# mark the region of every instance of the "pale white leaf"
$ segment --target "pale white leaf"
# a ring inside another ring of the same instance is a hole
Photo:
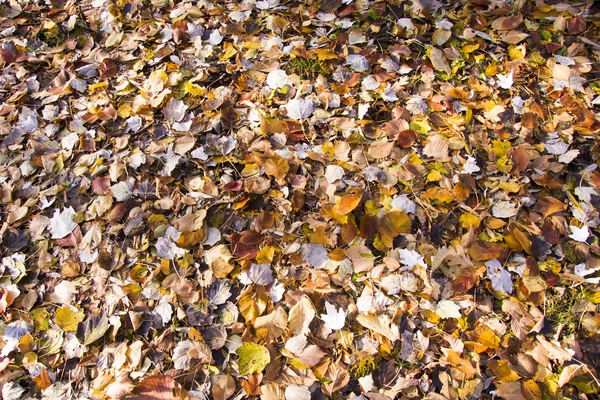
[[[382,287],[386,290],[389,295],[394,295],[399,293],[402,291],[412,292],[416,292],[419,288],[419,282],[417,278],[414,274],[408,272],[401,274],[391,274],[381,279],[380,283]]]
[[[311,400],[311,392],[305,387],[294,384],[288,386],[285,390],[285,400]]]
[[[26,390],[20,386],[17,382],[9,381],[3,384],[2,391],[2,395],[1,397],[5,400],[19,400],[23,398],[23,394]]]
[[[358,119],[363,119],[370,107],[370,105],[366,103],[360,103],[358,106],[358,113],[357,115]]]
[[[384,91],[381,95],[381,97],[384,101],[388,101],[392,102],[394,101],[398,101],[399,99],[395,90],[392,89],[390,84],[388,83]]]
[[[126,122],[127,128],[126,126],[125,132],[138,132],[141,128],[143,124],[143,122],[142,118],[136,115],[137,116],[132,116],[127,119]]]
[[[185,117],[185,113],[188,108],[183,101],[171,97],[164,107],[162,111],[164,116],[167,121],[172,122],[176,122],[180,121]]]
[[[286,106],[287,114],[289,118],[296,120],[301,120],[307,118],[311,116],[314,110],[314,106],[312,101],[308,99],[291,99]]]
[[[358,54],[353,54],[346,56],[346,65],[350,66],[354,71],[359,72],[365,71],[369,69],[370,65],[366,57],[362,55]]]
[[[274,303],[278,303],[282,298],[285,292],[285,285],[282,283],[278,283],[277,279],[276,278],[274,282],[271,286],[268,293]]]
[[[410,200],[406,194],[400,194],[402,195],[395,196],[390,203],[390,206],[394,209],[398,209],[402,210],[408,214],[416,212],[416,203]]]
[[[267,76],[267,85],[272,89],[278,89],[284,87],[286,83],[288,76],[286,72],[280,69],[269,72]]]
[[[588,269],[585,263],[582,263],[577,265],[574,269],[574,273],[578,276],[583,277],[596,273],[598,271],[600,271],[600,267],[599,267]]]
[[[367,393],[372,391],[374,388],[374,381],[371,373],[367,375],[357,379],[363,391]]]
[[[460,307],[454,301],[448,300],[442,300],[437,303],[435,311],[437,315],[444,319],[451,318],[459,318],[463,315],[460,312]]]
[[[72,218],[76,213],[72,207],[67,207],[61,213],[57,208],[54,212],[54,216],[50,219],[51,233],[51,239],[58,239],[63,238],[70,234],[78,225]]]
[[[134,169],[138,168],[142,165],[146,163],[146,157],[144,153],[140,152],[136,152],[129,156],[129,166]]]
[[[498,74],[495,76],[497,80],[498,86],[503,89],[511,89],[513,85],[514,81],[513,76],[514,78],[514,74],[511,70],[508,74],[504,75]]]
[[[567,152],[569,145],[568,143],[565,143],[557,139],[551,139],[543,143],[545,144],[544,145],[545,149],[549,154],[555,155],[559,155],[559,156]]]
[[[560,163],[567,164],[571,163],[575,158],[579,155],[580,151],[576,149],[571,150],[567,151],[564,153],[559,155],[558,160]]]
[[[186,370],[189,368],[191,359],[190,352],[192,348],[192,344],[190,340],[186,340],[182,341],[179,341],[173,351],[172,359],[174,363],[174,368],[180,370]]]
[[[515,114],[522,115],[525,102],[524,101],[521,96],[516,96],[511,99],[511,102],[512,106],[515,113]]]
[[[253,263],[248,270],[241,273],[239,277],[240,282],[246,285],[255,284],[265,286],[269,284],[273,281],[272,271],[269,264],[255,264]]]
[[[301,334],[296,335],[287,340],[287,341],[284,348],[294,354],[296,354],[301,353],[306,346],[307,344],[307,339],[305,335],[301,333]]]
[[[208,40],[211,45],[216,46],[220,44],[224,38],[220,33],[219,30],[214,30],[210,35]]]
[[[453,25],[454,24],[447,19],[445,18],[437,22],[436,23],[436,29],[452,30]]]
[[[399,254],[400,258],[400,262],[405,266],[400,269],[400,271],[409,271],[413,269],[416,265],[426,266],[424,259],[418,252],[412,250],[406,249],[400,249]]]
[[[337,330],[342,329],[345,324],[345,319],[348,313],[342,308],[336,310],[334,306],[330,303],[327,300],[325,306],[326,310],[326,314],[320,314],[321,318],[325,324],[325,327],[330,330]]]
[[[306,244],[302,246],[302,253],[304,257],[305,262],[310,266],[316,269],[320,269],[324,268],[326,264],[329,259],[327,250],[320,244]]]
[[[518,211],[516,205],[508,201],[499,201],[494,204],[492,208],[492,215],[497,218],[509,218],[516,215]]]
[[[27,107],[23,107],[19,115],[18,126],[22,129],[27,133],[30,133],[34,131],[38,128],[38,114],[36,110]]]
[[[463,166],[462,173],[468,174],[472,174],[480,171],[480,167],[478,166],[476,162],[476,158],[472,157],[473,156],[468,156],[467,160]]]
[[[589,230],[587,226],[585,225],[581,228],[574,226],[571,225],[570,228],[572,233],[568,236],[572,239],[578,242],[586,242],[589,236]]]
[[[173,310],[168,295],[164,295],[161,300],[155,308],[154,311],[160,316],[162,321],[162,325],[168,324],[171,320],[173,314]]]
[[[179,258],[186,254],[186,250],[179,247],[176,244],[172,242],[170,238],[166,237],[160,237],[155,245],[156,250],[159,257],[169,260],[172,260],[176,258]]]
[[[67,280],[63,280],[55,286],[53,295],[52,300],[58,303],[65,304],[70,304],[74,299],[75,294],[77,290],[77,286],[75,282],[72,282]]]
[[[362,90],[368,91],[371,90],[375,90],[379,88],[380,84],[372,75],[367,75],[362,81]]]
[[[132,186],[129,182],[123,181],[110,187],[111,192],[116,201],[123,202],[128,200],[133,196]]]
[[[509,294],[513,293],[513,285],[512,280],[510,274],[507,270],[503,268],[499,261],[496,258],[485,263],[487,274],[490,279],[492,283],[494,290]]]
[[[327,180],[327,182],[331,184],[340,179],[342,179],[345,173],[343,168],[341,166],[333,165],[328,165],[325,171],[325,175],[324,175]]]
[[[577,187],[574,191],[575,195],[577,195],[580,200],[584,202],[589,203],[591,202],[591,197],[592,195],[596,195],[596,192],[594,188],[590,187]]]

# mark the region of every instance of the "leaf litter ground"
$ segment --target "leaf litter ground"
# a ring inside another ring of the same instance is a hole
[[[447,4],[437,1],[324,0],[320,2],[240,1],[8,1],[0,2],[0,252],[0,384],[3,398],[178,399],[319,399],[323,398],[416,399],[500,398],[511,399],[593,398],[598,390],[600,304],[599,188],[600,20],[595,2],[469,0]]]

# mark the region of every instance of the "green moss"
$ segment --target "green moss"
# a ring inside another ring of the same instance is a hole
[[[309,80],[314,80],[320,75],[326,76],[328,73],[323,63],[317,59],[309,59],[301,57],[297,57],[292,59],[288,62],[284,68],[288,74],[295,74],[299,75],[302,79]]]
[[[572,289],[567,288],[563,294],[557,293],[547,298],[545,306],[545,317],[556,327],[563,325],[563,332],[568,335],[576,333],[579,327],[581,318],[583,313],[578,310],[578,303],[585,301],[585,292],[581,287]]]

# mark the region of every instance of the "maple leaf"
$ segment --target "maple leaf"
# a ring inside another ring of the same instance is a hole
[[[326,302],[325,306],[326,310],[326,314],[322,314],[320,315],[325,324],[325,327],[330,330],[338,330],[343,328],[345,324],[345,319],[347,315],[347,312],[341,308],[337,311],[331,303]]]

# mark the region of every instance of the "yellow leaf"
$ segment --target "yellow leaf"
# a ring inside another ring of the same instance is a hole
[[[192,95],[197,96],[204,96],[206,92],[205,88],[202,87],[196,84],[190,82],[186,82],[185,84],[185,88],[186,92]]]
[[[231,42],[224,42],[223,47],[224,53],[218,58],[223,61],[224,61],[236,55],[238,51],[237,50]]]
[[[438,171],[434,171],[436,170],[432,171],[427,175],[427,182],[435,182],[439,181],[443,178],[442,174]]]
[[[479,217],[477,215],[469,213],[465,213],[467,214],[462,214],[459,219],[459,221],[461,225],[464,229],[476,228],[480,226],[481,221]]]
[[[500,338],[497,336],[495,334],[491,329],[485,329],[478,337],[479,343],[490,348],[494,349],[498,347],[500,343]]]
[[[269,352],[267,348],[259,344],[250,342],[248,343],[244,343],[236,352],[239,357],[238,366],[239,364],[239,375],[249,375],[255,373],[259,373],[269,364],[271,360]]]
[[[276,251],[279,251],[279,249],[273,246],[265,246],[259,251],[257,256],[256,259],[256,263],[263,264],[272,262]]]
[[[63,306],[56,310],[56,316],[55,320],[58,326],[64,331],[76,331],[77,329],[78,323],[84,320],[85,316],[83,312],[77,310],[73,311],[71,307],[67,306]]]
[[[508,53],[511,60],[523,59],[525,56],[524,51],[524,47],[522,46],[510,45],[509,48]]]
[[[477,43],[473,43],[475,44],[465,44],[462,48],[462,52],[466,54],[469,54],[473,52],[478,49],[479,49],[480,45]]]
[[[337,56],[332,50],[328,49],[317,49],[313,51],[313,55],[314,53],[320,61],[336,59],[338,58]]]
[[[87,87],[90,93],[94,93],[96,91],[100,91],[106,88],[107,87],[107,83],[105,82],[98,82],[100,83],[93,84]]]

